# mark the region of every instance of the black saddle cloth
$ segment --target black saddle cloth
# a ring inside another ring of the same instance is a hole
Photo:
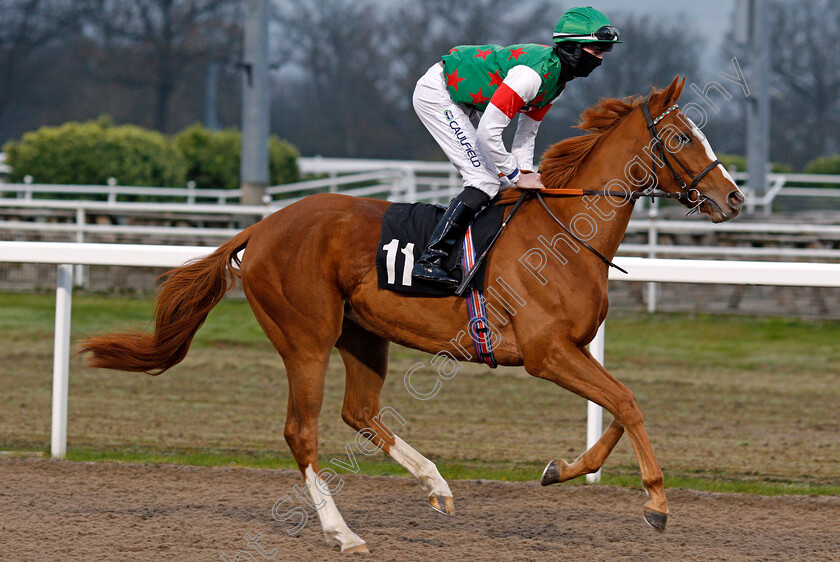
[[[443,288],[411,277],[411,269],[422,254],[445,208],[437,205],[421,203],[395,203],[389,207],[382,219],[382,231],[376,254],[376,264],[379,288],[398,292],[432,296],[448,296],[454,294],[454,288]],[[472,224],[473,243],[477,257],[485,250],[500,227],[504,216],[505,206],[490,206],[480,212]],[[463,252],[463,236],[442,266],[456,279],[463,279],[461,260]],[[482,291],[484,284],[484,263],[470,283],[470,287]]]

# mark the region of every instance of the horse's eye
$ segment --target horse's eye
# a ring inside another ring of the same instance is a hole
[[[690,136],[684,133],[680,133],[678,136],[678,140],[683,144],[687,144],[691,142],[691,140],[692,140]]]

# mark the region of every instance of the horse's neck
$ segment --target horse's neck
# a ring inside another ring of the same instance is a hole
[[[634,199],[606,196],[586,196],[558,200],[552,205],[558,212],[558,217],[572,227],[573,231],[606,257],[611,260],[615,255],[627,229],[634,205]],[[621,131],[615,130],[609,142],[603,143],[580,163],[576,174],[569,182],[569,186],[592,190],[604,190],[614,180],[622,180],[626,186],[625,166],[636,154],[642,154],[643,142],[637,139],[629,146],[625,145],[619,150],[614,150],[614,143],[619,142],[617,137],[629,138],[627,134],[621,135]],[[596,230],[594,234],[590,232],[593,224]],[[621,189],[609,189],[614,192]]]

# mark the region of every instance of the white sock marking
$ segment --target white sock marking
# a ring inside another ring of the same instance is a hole
[[[325,541],[331,546],[335,540],[340,546],[342,551],[366,543],[361,538],[350,530],[336,506],[333,497],[322,492],[327,486],[314,471],[309,464],[305,471],[305,479],[309,487],[309,492],[315,506],[321,506],[317,511],[324,535]]]
[[[390,447],[389,453],[392,458],[408,470],[419,482],[421,486],[430,496],[437,495],[448,497],[453,496],[447,483],[442,477],[434,463],[422,455],[405,442],[395,435],[395,444]]]

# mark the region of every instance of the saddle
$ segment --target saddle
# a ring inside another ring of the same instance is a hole
[[[396,292],[428,296],[452,296],[456,289],[426,283],[411,277],[411,271],[415,262],[421,255],[429,240],[438,221],[445,211],[444,206],[422,203],[395,203],[388,208],[382,219],[381,235],[376,254],[376,264],[379,288]],[[472,235],[472,245],[476,255],[480,255],[489,245],[504,219],[505,207],[500,205],[487,206],[478,213],[467,232]],[[456,279],[463,279],[465,272],[462,263],[464,244],[459,243],[442,266]],[[484,286],[484,261],[470,283],[469,288],[481,292]]]

